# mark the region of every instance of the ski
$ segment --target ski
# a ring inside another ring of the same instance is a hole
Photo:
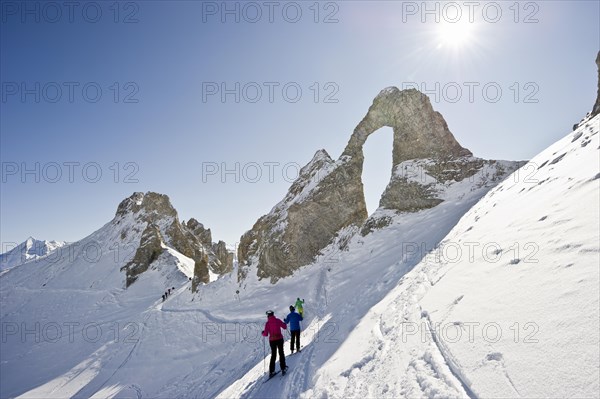
[[[274,377],[282,371],[280,370],[275,372],[274,373],[274,374],[270,376],[267,377],[267,379],[265,379],[263,383],[265,383]]]

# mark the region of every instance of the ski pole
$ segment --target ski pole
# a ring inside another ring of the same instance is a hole
[[[264,338],[263,341],[263,372],[266,373],[266,344]]]

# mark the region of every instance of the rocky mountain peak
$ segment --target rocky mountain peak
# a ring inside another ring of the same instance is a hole
[[[323,163],[333,161],[332,159],[325,149],[321,149],[317,151],[316,152],[311,160],[307,166],[312,165],[318,166]]]
[[[211,230],[204,227],[204,225],[193,218],[192,218],[187,221],[186,227],[191,230],[194,235],[198,237],[200,241],[204,246],[208,248],[212,245],[212,237]]]
[[[123,200],[119,205],[117,209],[116,216],[122,216],[128,213],[136,214],[142,211],[147,214],[153,214],[163,216],[177,217],[177,213],[172,205],[168,196],[166,195],[153,192],[141,193],[143,192],[134,192],[131,196]]]
[[[234,262],[222,251],[225,244],[213,246],[211,232],[195,219],[188,220],[187,224],[180,222],[176,211],[167,195],[151,192],[144,193],[136,192],[119,204],[113,223],[116,226],[122,226],[120,237],[124,240],[140,240],[132,260],[122,267],[126,274],[126,286],[133,284],[141,273],[145,272],[156,259],[169,247],[194,261],[194,274],[191,285],[194,290],[202,283],[208,283],[210,279],[210,272],[221,275],[232,270]]]
[[[68,243],[65,242],[57,241],[38,240],[32,236],[29,236],[25,241],[5,253],[0,254],[0,269],[9,269],[34,259],[45,256]]]
[[[269,213],[258,220],[250,231],[242,236],[238,247],[239,279],[244,279],[251,268],[255,266],[258,278],[270,278],[271,282],[292,274],[294,270],[309,263],[346,228],[366,234],[390,224],[390,217],[369,219],[363,192],[362,175],[364,158],[363,146],[369,136],[382,127],[393,127],[393,167],[391,180],[381,198],[380,207],[393,212],[414,212],[436,206],[443,201],[443,192],[448,185],[474,175],[487,165],[492,168],[494,185],[517,167],[517,162],[497,166],[490,161],[473,158],[471,152],[459,144],[450,131],[442,115],[434,110],[428,97],[415,89],[401,90],[395,87],[387,87],[376,96],[367,113],[354,130],[341,156],[334,162],[325,150],[319,150],[308,164],[304,167],[284,198]],[[426,180],[412,178],[403,172],[405,162],[420,161],[414,164],[423,170]]]

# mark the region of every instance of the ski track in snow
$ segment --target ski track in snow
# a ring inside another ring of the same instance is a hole
[[[435,329],[432,325],[429,315],[425,313],[424,318],[427,323],[427,327],[434,343],[449,369],[459,382],[469,398],[476,399],[475,395],[470,388],[470,383],[464,375],[462,375],[460,362],[455,358],[452,355],[444,345],[443,341],[437,336]]]
[[[364,319],[366,334],[357,331],[357,339],[369,341],[366,346],[371,349],[349,368],[341,372],[337,377],[320,373],[319,378],[324,379],[316,384],[326,388],[328,392],[313,390],[306,391],[306,397],[323,396],[340,398],[361,396],[370,397],[435,397],[439,396],[452,397],[476,397],[463,388],[462,382],[447,364],[439,348],[431,343],[409,342],[402,335],[402,325],[397,325],[392,318],[389,322],[386,315],[399,314],[402,322],[420,322],[421,316],[418,306],[418,301],[424,294],[430,285],[427,273],[432,271],[425,269],[414,278],[404,278],[396,289],[401,292],[395,301],[384,305],[381,314],[377,310],[370,321]],[[398,380],[390,379],[390,375],[404,368],[403,377]],[[417,385],[411,385],[416,381]]]

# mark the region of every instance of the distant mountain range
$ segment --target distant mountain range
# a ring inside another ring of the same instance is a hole
[[[61,241],[38,240],[33,237],[29,237],[28,239],[5,253],[0,254],[0,270],[4,271],[20,265],[26,262],[46,256],[57,249],[62,247],[68,243]]]

